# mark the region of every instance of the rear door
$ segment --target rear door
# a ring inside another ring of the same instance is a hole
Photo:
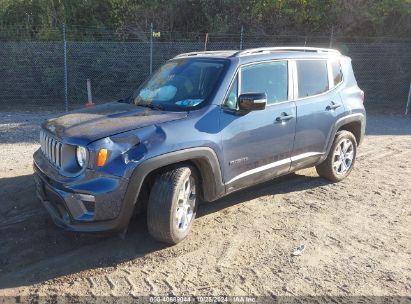
[[[293,151],[291,157],[293,170],[315,164],[326,151],[327,143],[333,127],[336,121],[344,112],[344,107],[337,89],[338,86],[341,81],[341,71],[336,70],[339,65],[333,67],[332,61],[325,59],[298,59],[293,61],[293,69],[296,81],[294,86],[296,98],[297,116],[296,132]]]
[[[288,172],[290,168],[290,158],[293,145],[296,119],[295,104],[290,99],[290,69],[288,60],[266,62],[249,64],[241,67],[231,86],[221,111],[220,120],[222,132],[222,142],[224,158],[223,171],[224,180],[229,191],[247,186],[273,177]],[[239,115],[237,109],[237,97],[243,93],[267,93],[267,107],[263,110],[250,112],[244,115]]]

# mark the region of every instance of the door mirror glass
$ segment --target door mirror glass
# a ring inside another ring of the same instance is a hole
[[[264,110],[266,106],[267,102],[267,97],[266,93],[244,93],[239,96],[238,101],[239,110],[248,112],[251,111],[260,110]]]

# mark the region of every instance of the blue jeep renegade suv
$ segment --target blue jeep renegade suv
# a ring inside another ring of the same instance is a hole
[[[40,136],[41,147],[34,155],[34,168],[38,194],[56,224],[72,231],[91,232],[110,231],[125,232],[134,211],[146,211],[149,233],[157,240],[174,244],[184,239],[190,231],[200,201],[212,201],[234,191],[304,168],[315,166],[319,175],[334,182],[343,180],[353,168],[358,146],[364,136],[365,124],[364,93],[357,85],[349,58],[335,50],[314,48],[282,48],[278,47],[231,51],[202,52],[182,54],[168,61],[128,98],[87,109],[81,110],[44,122]]]

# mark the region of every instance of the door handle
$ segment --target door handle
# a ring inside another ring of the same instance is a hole
[[[334,102],[330,102],[332,103],[326,107],[326,109],[327,111],[334,110],[340,107],[342,105],[338,104],[335,104]]]
[[[291,115],[288,114],[284,112],[280,114],[282,115],[277,117],[276,116],[276,121],[278,122],[282,122],[287,121],[293,118],[295,116]]]

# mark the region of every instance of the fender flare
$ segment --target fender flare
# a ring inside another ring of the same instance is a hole
[[[355,113],[340,118],[337,120],[330,134],[327,144],[326,150],[322,157],[321,156],[320,162],[324,161],[327,157],[331,148],[333,142],[336,134],[339,129],[343,126],[349,123],[356,122],[360,122],[361,126],[361,131],[360,140],[357,144],[359,145],[362,141],[364,137],[365,131],[366,122],[366,118],[365,114],[361,113]]]
[[[193,162],[197,167],[202,178],[203,199],[206,201],[213,201],[225,194],[225,186],[223,183],[219,160],[214,150],[208,147],[196,147],[175,151],[150,158],[145,160],[133,170],[124,198],[124,203],[122,212],[125,217],[129,216],[128,220],[131,218],[132,212],[141,190],[141,188],[146,177],[153,171],[165,166],[187,161]]]

